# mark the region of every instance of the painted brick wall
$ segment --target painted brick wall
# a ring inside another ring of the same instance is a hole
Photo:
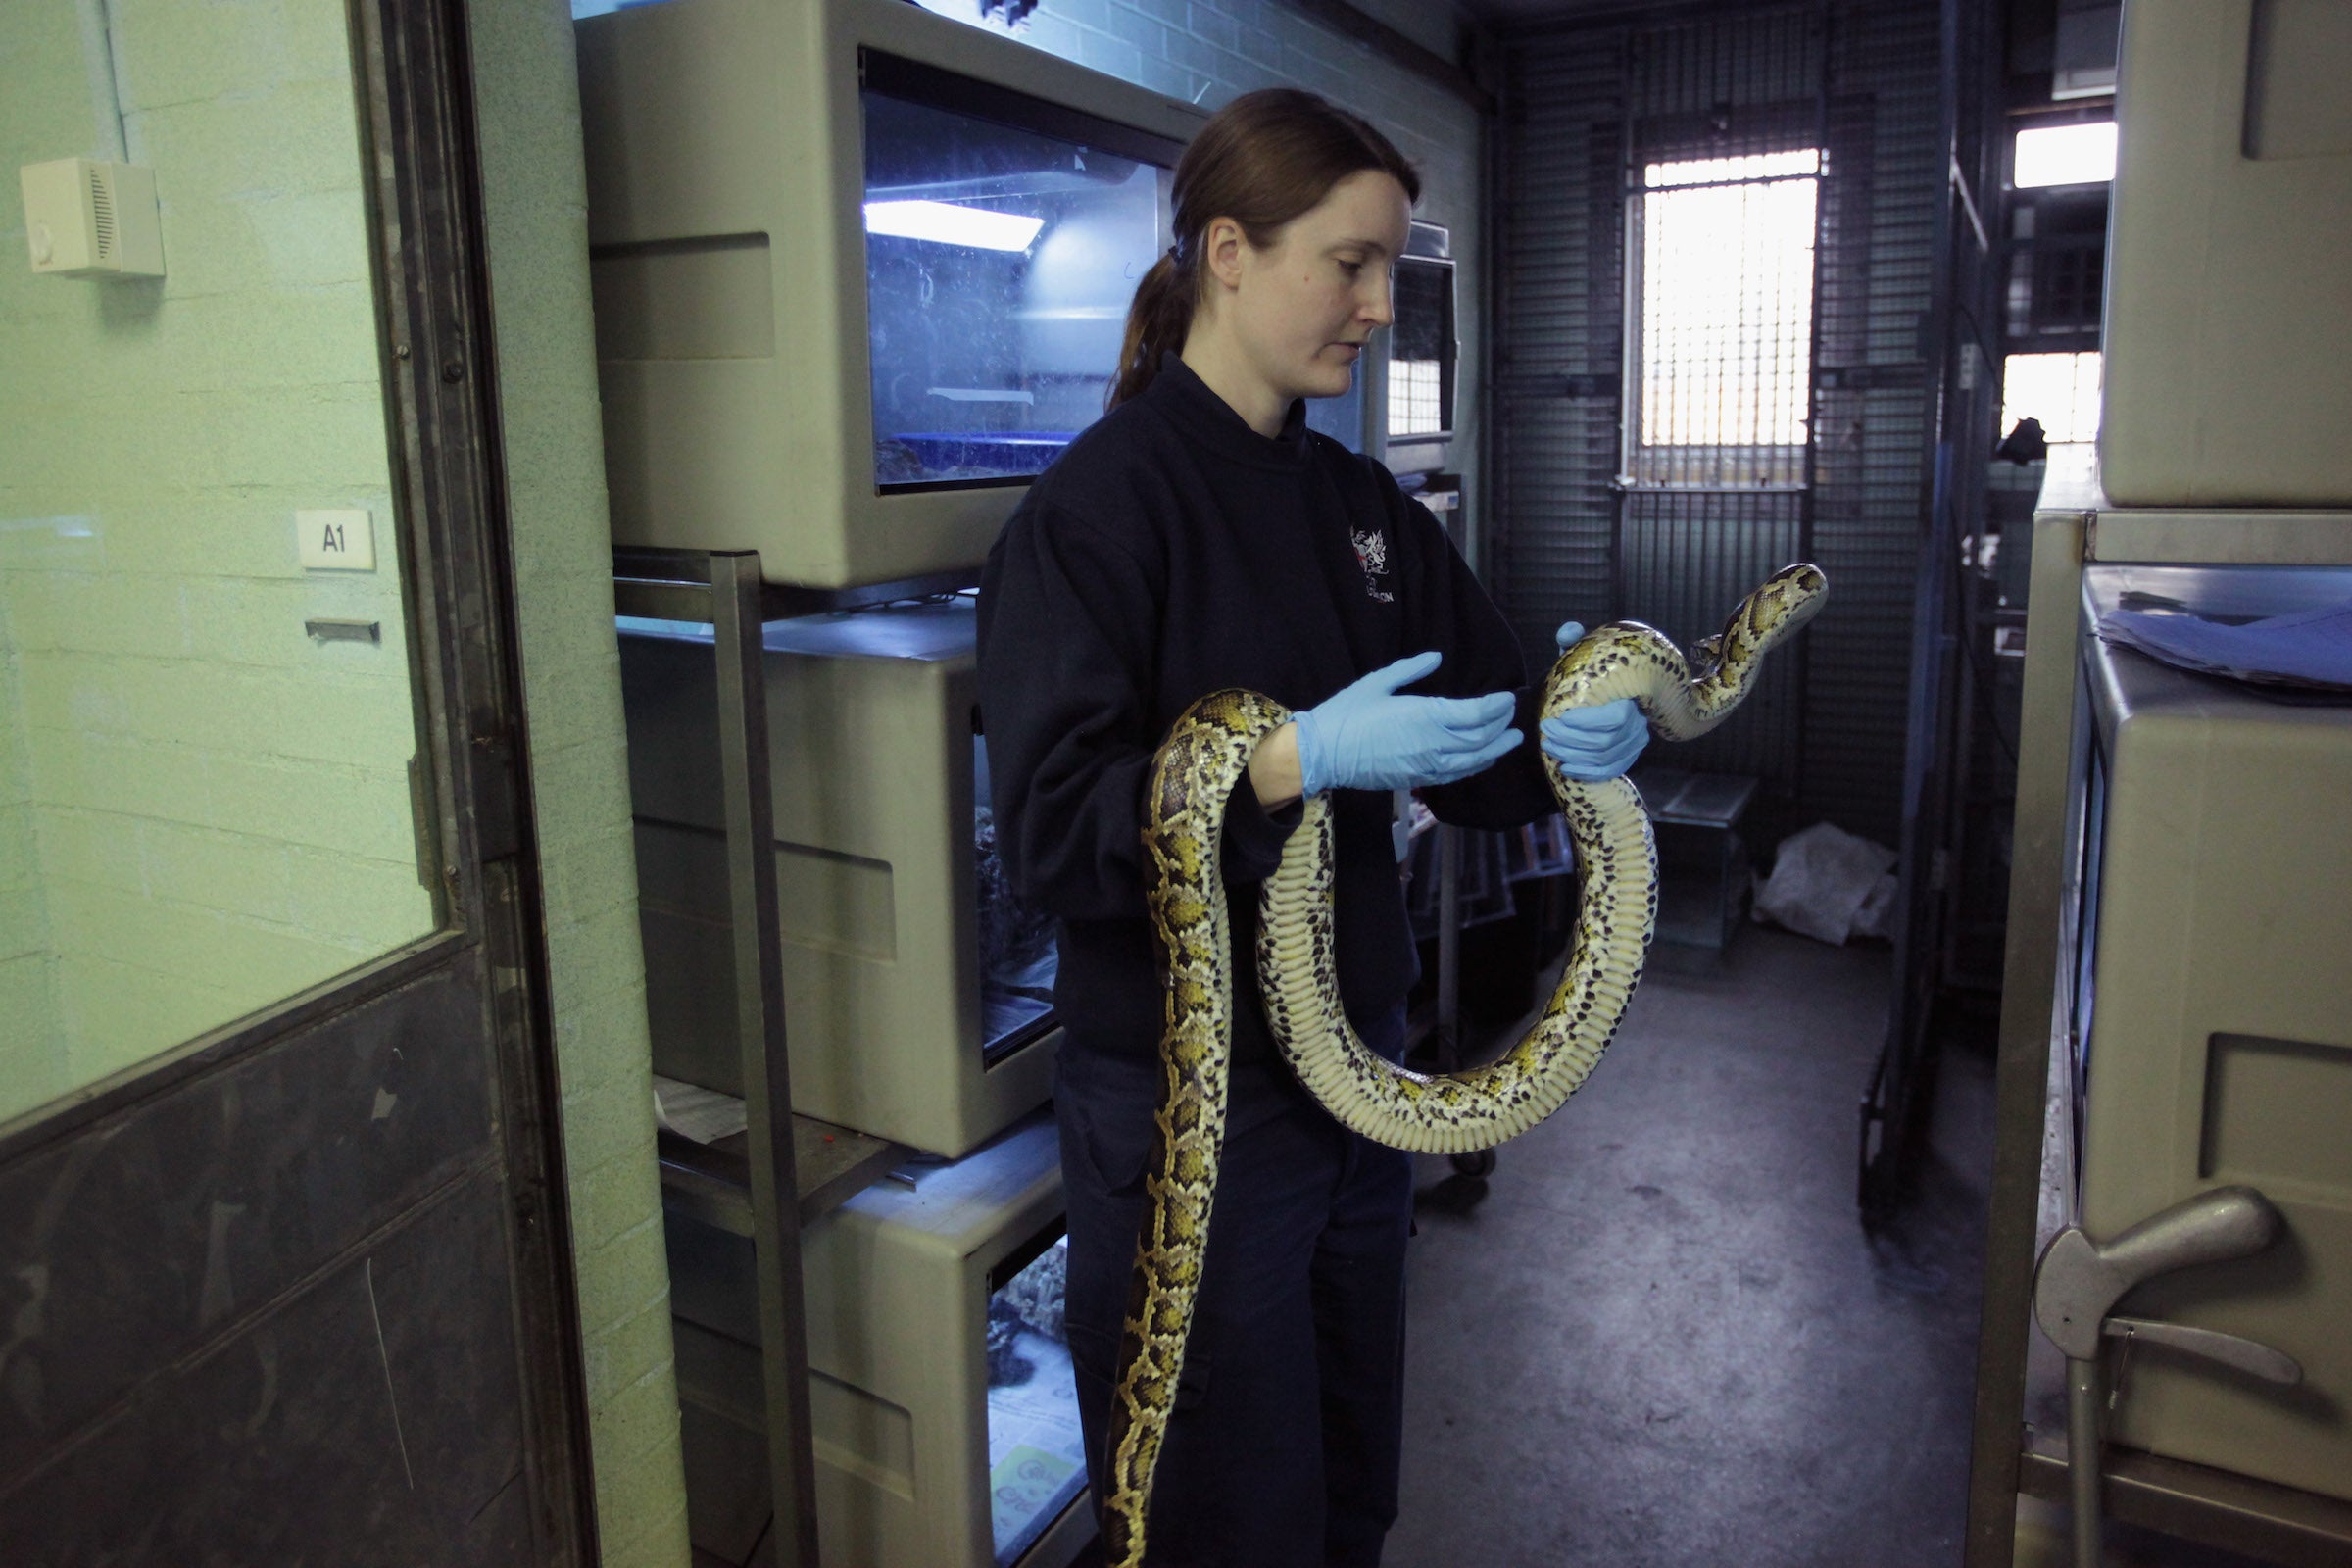
[[[516,574],[534,801],[540,851],[602,1555],[605,1568],[683,1568],[689,1557],[666,1274],[652,1119],[651,1062],[611,572],[610,541],[587,260],[586,198],[570,12],[564,0],[470,0],[501,402]]]
[[[24,218],[12,190],[0,202],[0,1119],[347,966],[430,923],[414,865],[405,765],[413,747],[349,62],[340,6],[231,0],[114,0],[130,156],[156,166],[170,276],[159,284],[39,279],[24,266]],[[591,340],[569,21],[559,0],[484,0],[476,9],[498,318],[529,710],[605,1562],[679,1565],[687,1558],[658,1195]],[[0,7],[0,168],[93,151],[92,112],[72,0],[25,0]],[[292,511],[321,505],[370,508],[383,570],[369,577],[306,574],[297,566]],[[311,643],[307,616],[379,619],[382,647]]]
[[[0,1069],[25,1077],[31,1094],[44,1094],[63,1077],[51,997],[53,953],[35,854],[34,821],[19,662],[7,618],[5,600],[0,598]],[[7,1115],[7,1098],[0,1092],[0,1117]]]
[[[114,0],[123,117],[130,158],[156,169],[169,277],[108,283],[35,276],[24,264],[24,217],[12,191],[0,209],[0,589],[15,683],[13,745],[22,802],[0,796],[0,845],[29,843],[44,918],[28,920],[24,893],[7,894],[12,947],[45,930],[36,965],[49,971],[45,1041],[15,1025],[1,1038],[0,1117],[120,1069],[430,929],[431,902],[416,880],[405,764],[415,749],[361,197],[354,99],[341,8],[262,0]],[[68,0],[27,0],[0,8],[0,168],[95,151],[94,118],[74,8]],[[297,564],[294,511],[356,506],[374,514],[379,573],[306,574]],[[313,643],[303,628],[309,616],[379,621],[382,645]]]
[[[1485,320],[1482,153],[1480,116],[1465,101],[1276,0],[1043,0],[1012,35],[1040,49],[1171,96],[1215,108],[1241,93],[1266,86],[1300,86],[1327,96],[1373,121],[1418,166],[1425,188],[1415,216],[1450,228],[1456,267],[1456,312],[1463,335],[1457,378],[1457,434],[1451,450],[1467,497],[1478,498],[1483,416],[1479,394],[1486,372],[1486,344],[1476,324]],[[1433,47],[1460,25],[1453,6],[1434,2],[1411,7],[1416,16],[1392,15],[1394,4],[1363,8]],[[976,22],[977,0],[922,0],[927,8]]]

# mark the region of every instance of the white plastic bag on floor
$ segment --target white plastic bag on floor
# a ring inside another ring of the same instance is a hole
[[[1899,893],[1899,879],[1891,870],[1879,876],[1856,913],[1847,940],[1859,937],[1892,941],[1896,903]]]
[[[1770,876],[1757,879],[1753,916],[1833,945],[1844,945],[1852,935],[1887,936],[1897,880],[1891,873],[1898,853],[1823,821],[1783,840]]]

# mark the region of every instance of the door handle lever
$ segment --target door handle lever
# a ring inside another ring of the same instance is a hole
[[[2291,1355],[2243,1337],[2209,1329],[2141,1318],[2112,1316],[2104,1320],[2105,1336],[2162,1346],[2241,1370],[2264,1380],[2289,1387],[2301,1383],[2304,1371]]]
[[[2277,1209],[2256,1189],[2234,1186],[2214,1189],[2155,1214],[2102,1244],[2072,1225],[2053,1239],[2036,1265],[2034,1290],[2034,1314],[2043,1331],[2068,1359],[2068,1443],[2075,1568],[2099,1568],[2100,1381],[2099,1352],[2105,1335],[2162,1343],[2281,1383],[2300,1382],[2301,1367],[2283,1353],[2236,1336],[2155,1321],[2113,1317],[2110,1310],[2127,1292],[2151,1277],[2203,1263],[2241,1258],[2264,1250],[2282,1224]]]
[[[2197,1264],[2244,1257],[2263,1250],[2277,1234],[2280,1221],[2276,1208],[2254,1188],[2220,1187],[2153,1215],[2101,1245],[2078,1227],[2069,1227],[2052,1241],[2035,1268],[2034,1313],[2045,1333],[2071,1360],[2095,1360],[2103,1325],[2116,1301],[2132,1288],[2151,1277]]]

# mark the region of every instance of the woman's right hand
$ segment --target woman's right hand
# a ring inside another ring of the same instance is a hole
[[[1297,744],[1302,792],[1310,796],[1335,788],[1393,789],[1450,783],[1481,771],[1521,743],[1522,734],[1510,726],[1516,701],[1509,692],[1460,699],[1396,695],[1399,690],[1439,668],[1442,654],[1432,651],[1403,659],[1357,680],[1321,704],[1296,714]]]

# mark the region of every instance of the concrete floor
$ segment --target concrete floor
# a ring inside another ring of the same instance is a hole
[[[1741,1564],[1746,1568],[1958,1564],[1964,1513],[1984,1185],[1989,1164],[1991,1069],[1984,1052],[1945,1051],[1931,1148],[1914,1203],[1885,1238],[1867,1238],[1855,1217],[1856,1106],[1880,1048],[1890,964],[1885,950],[1835,949],[1773,929],[1746,928],[1719,972],[1680,974],[1652,964],[1614,1045],[1585,1089],[1545,1125],[1506,1147],[1484,1188],[1426,1160],[1413,1263],[1402,1515],[1385,1560],[1393,1567]]]
[[[1437,1157],[1423,1161],[1412,1271],[1402,1510],[1383,1562],[1398,1568],[1959,1568],[1965,1509],[1984,1200],[1991,1150],[1991,1020],[1949,1024],[1937,1071],[1931,1135],[1912,1202],[1880,1237],[1865,1236],[1855,1212],[1856,1108],[1879,1051],[1891,962],[1885,949],[1835,949],[1771,928],[1741,930],[1725,964],[1695,973],[1653,957],[1617,1040],[1584,1090],[1546,1124],[1502,1149],[1491,1179],[1471,1182]],[[2250,1559],[2109,1523],[2105,1548],[2111,1568],[2261,1568]],[[2018,1568],[2070,1568],[2065,1508],[2020,1499]],[[1102,1568],[1093,1543],[1072,1568]]]

